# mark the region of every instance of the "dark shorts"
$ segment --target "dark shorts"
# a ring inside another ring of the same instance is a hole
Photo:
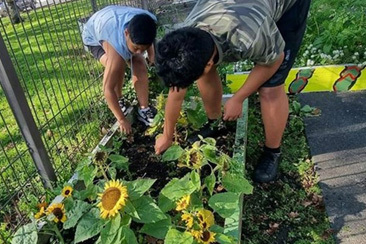
[[[310,7],[311,0],[299,0],[288,10],[284,14],[276,24],[285,42],[284,59],[281,65],[275,74],[266,82],[261,87],[275,87],[283,84],[285,81],[295,61],[296,56],[299,50],[305,32],[307,15]]]
[[[91,46],[87,45],[87,46],[89,50],[93,56],[93,57],[99,61],[100,59],[105,53],[104,49],[100,46]]]

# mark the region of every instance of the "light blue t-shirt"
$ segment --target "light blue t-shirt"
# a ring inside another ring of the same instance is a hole
[[[124,60],[129,60],[132,55],[128,50],[125,38],[124,31],[126,29],[129,22],[135,15],[140,14],[147,14],[157,21],[156,17],[148,11],[141,9],[131,7],[110,5],[100,10],[93,14],[84,26],[82,34],[82,38],[85,45],[94,46],[102,46],[102,41],[107,41],[119,54]]]

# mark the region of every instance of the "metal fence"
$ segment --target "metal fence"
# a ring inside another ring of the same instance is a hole
[[[101,88],[102,67],[86,52],[82,43],[80,29],[86,18],[99,9],[107,5],[116,4],[147,8],[159,16],[175,16],[174,19],[163,18],[165,23],[179,22],[176,12],[181,11],[175,3],[183,3],[184,10],[187,1],[155,1],[139,0],[125,1],[103,0],[39,0],[33,9],[28,8],[22,13],[19,8],[12,9],[11,0],[6,0],[3,5],[8,16],[0,18],[0,183],[0,243],[7,243],[16,229],[27,220],[32,205],[43,200],[46,189],[53,181],[64,182],[72,175],[74,167],[83,154],[95,146],[100,138],[100,129],[111,114],[104,103]],[[12,21],[12,14],[17,16],[19,21]],[[24,2],[29,0],[19,0]]]

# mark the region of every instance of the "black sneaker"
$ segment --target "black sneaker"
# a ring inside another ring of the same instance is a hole
[[[150,106],[146,109],[138,109],[138,113],[137,114],[138,120],[145,124],[145,126],[151,126],[154,120],[154,118],[157,113],[157,109],[151,106]]]
[[[119,106],[121,110],[125,117],[126,116],[133,110],[133,108],[127,101],[122,98],[121,97],[118,101]]]
[[[200,130],[194,133],[189,137],[188,137],[187,141],[192,144],[193,143],[199,140],[198,134],[199,136],[200,134],[203,138],[212,137],[216,137],[219,133],[219,128],[216,122],[216,120],[213,121],[215,122],[209,122],[204,125]]]
[[[276,179],[278,167],[280,160],[281,153],[275,153],[267,151],[264,151],[261,156],[259,162],[256,167],[255,169],[254,176],[254,181],[258,182],[259,183],[267,183]]]

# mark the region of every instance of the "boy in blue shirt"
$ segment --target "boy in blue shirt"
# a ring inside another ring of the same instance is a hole
[[[122,98],[122,89],[125,73],[127,66],[131,68],[132,81],[136,92],[139,104],[138,115],[138,119],[143,122],[146,126],[150,126],[156,113],[155,109],[148,104],[148,75],[146,64],[143,54],[147,50],[149,62],[154,62],[154,54],[153,43],[156,36],[156,17],[148,11],[136,8],[121,6],[109,6],[100,10],[91,16],[85,25],[82,34],[83,41],[95,58],[100,61],[105,68],[103,79],[103,92],[109,107],[118,121],[122,132],[128,134],[132,132],[130,123],[125,119],[128,112],[124,101]]]

